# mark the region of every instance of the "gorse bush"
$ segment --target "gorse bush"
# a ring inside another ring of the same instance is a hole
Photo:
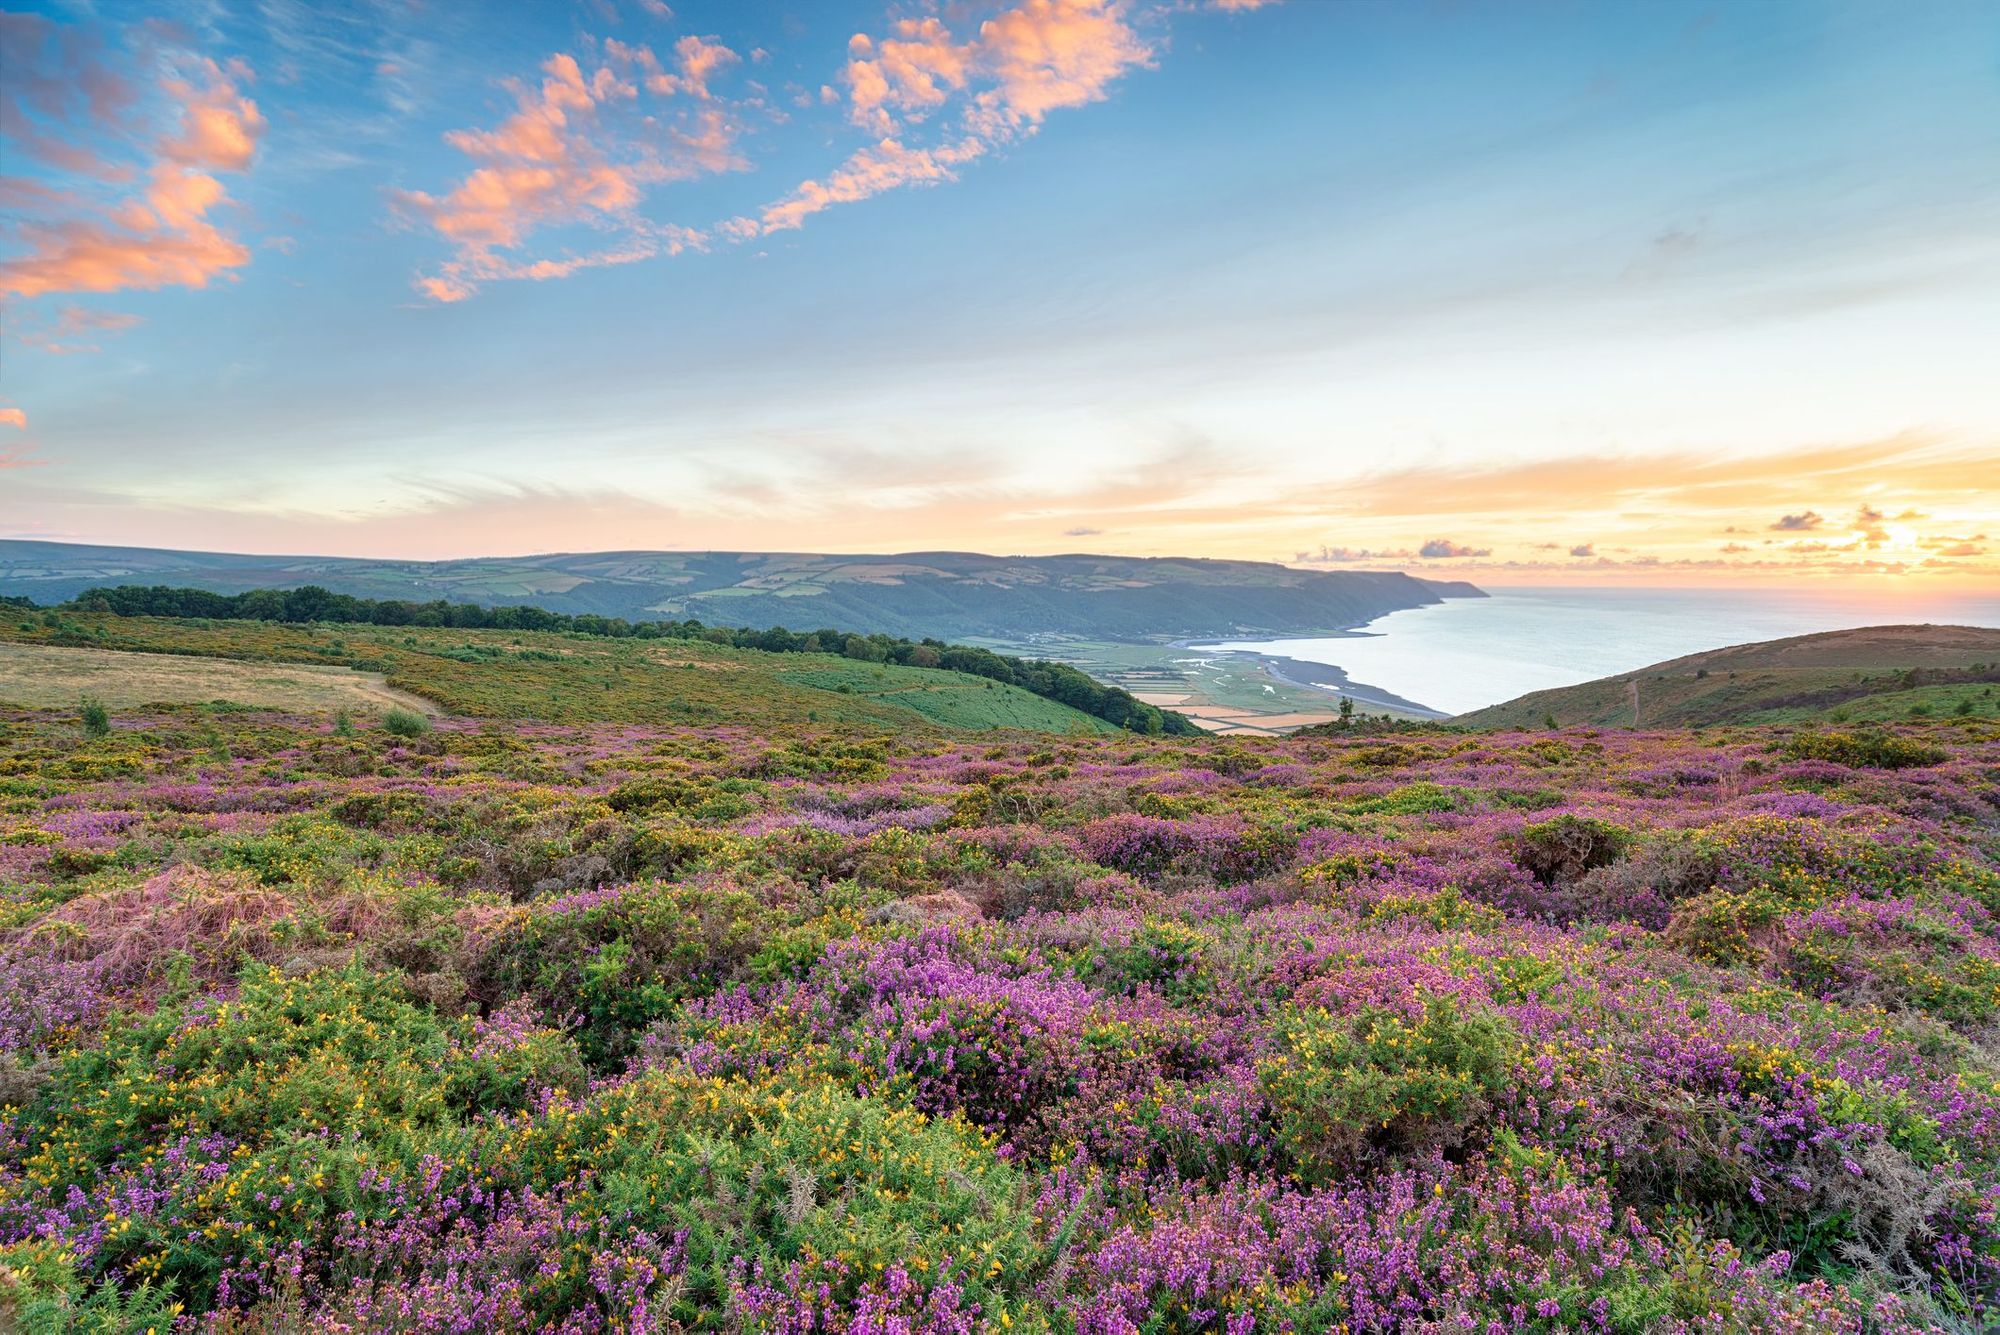
[[[1933,766],[1944,762],[1951,754],[1943,748],[1921,740],[1887,732],[1805,732],[1794,735],[1784,743],[1783,752],[1789,759],[1826,761],[1847,766],[1892,769]]]
[[[1304,1177],[1325,1179],[1375,1149],[1399,1152],[1456,1147],[1507,1086],[1518,1041],[1504,1022],[1490,1015],[1464,1014],[1442,999],[1420,998],[1415,1015],[1373,1006],[1351,1016],[1335,1016],[1322,1009],[1298,1010],[1277,1020],[1275,1053],[1258,1067],[1259,1087],[1273,1107],[1279,1139]]]
[[[1545,885],[1576,880],[1586,872],[1612,864],[1625,853],[1630,844],[1630,832],[1611,822],[1588,816],[1565,814],[1526,827],[1519,836],[1518,861]]]

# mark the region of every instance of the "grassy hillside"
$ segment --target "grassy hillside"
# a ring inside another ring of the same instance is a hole
[[[1640,726],[1704,726],[1722,723],[1879,721],[1944,716],[1992,716],[2000,712],[2000,629],[1904,624],[1829,632],[1707,651],[1579,685],[1537,692],[1457,717],[1454,722],[1476,727],[1541,727],[1552,716],[1559,725],[1634,726],[1634,689]]]
[[[533,719],[561,723],[836,725],[897,728],[934,724],[949,728],[1013,727],[1084,735],[1118,731],[1102,721],[1020,689],[957,672],[857,663],[830,655],[774,654],[682,640],[631,641],[539,632],[357,626],[326,627],[65,613],[18,616],[0,622],[0,641],[26,646],[54,646],[224,660],[208,669],[216,688],[193,698],[271,704],[255,684],[257,663],[309,664],[376,675],[389,688],[418,695],[450,713],[479,718]],[[95,690],[109,699],[174,699],[136,681]],[[18,703],[42,703],[51,690],[73,701],[81,692],[56,679]],[[171,670],[143,657],[123,662],[150,675]],[[223,682],[254,683],[233,694]]]
[[[190,553],[0,540],[0,595],[26,596],[44,604],[63,602],[90,588],[126,584],[187,586],[228,593],[314,584],[356,597],[537,606],[558,612],[641,618],[699,619],[713,625],[827,627],[913,637],[1019,639],[1048,633],[1135,640],[1203,636],[1306,634],[1329,631],[1450,596],[1480,596],[1470,585],[1420,580],[1400,573],[1307,571],[1269,563],[1101,556],[995,557],[964,553],[843,556],[769,553],[619,552],[433,562]]]

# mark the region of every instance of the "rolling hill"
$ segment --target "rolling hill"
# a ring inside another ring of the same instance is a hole
[[[1724,723],[1857,722],[2000,713],[2000,629],[1931,625],[1892,625],[1819,633],[1707,651],[1569,687],[1540,691],[1456,717],[1455,723],[1476,727],[1540,727],[1552,716],[1559,725],[1634,726],[1646,727],[1701,726]]]
[[[771,553],[617,552],[424,562],[300,556],[241,555],[0,540],[0,594],[59,604],[93,587],[170,584],[228,593],[313,584],[356,597],[543,607],[551,611],[644,619],[698,619],[714,626],[830,627],[912,637],[1022,639],[1047,633],[1131,641],[1324,633],[1450,597],[1484,596],[1469,583],[1423,580],[1399,573],[1309,571],[1261,562],[1081,555],[1009,558],[946,552],[851,556]]]

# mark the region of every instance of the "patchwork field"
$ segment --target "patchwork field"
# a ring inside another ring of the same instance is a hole
[[[0,642],[0,703],[34,707],[73,706],[81,696],[94,696],[115,709],[154,704],[221,703],[294,712],[352,712],[358,715],[379,715],[394,708],[433,713],[437,706],[413,693],[388,686],[381,675],[341,667],[249,662]]]
[[[1339,695],[1274,676],[1266,663],[1249,656],[1218,653],[1169,645],[1139,644],[1050,636],[1022,642],[986,641],[1005,652],[1042,655],[1071,664],[1146,701],[1184,714],[1210,733],[1253,736],[1274,736],[1338,718]],[[1369,705],[1366,712],[1399,715],[1400,711]]]
[[[0,1329],[41,1332],[694,1331],[974,1332],[1975,1332],[2000,1317],[2000,726],[1982,719],[1872,732],[1775,729],[1185,739],[939,730],[884,696],[973,697],[844,663],[834,689],[782,683],[900,723],[543,723],[447,716],[413,739],[318,718],[184,708],[118,710],[96,736],[69,710],[0,710]],[[463,666],[458,698],[495,709],[545,683],[505,654]],[[704,654],[675,647],[681,675],[744,689]],[[585,660],[578,680],[613,682],[637,660]]]

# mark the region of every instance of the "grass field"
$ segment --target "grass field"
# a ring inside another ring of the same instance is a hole
[[[115,709],[157,704],[227,703],[298,713],[349,711],[363,716],[398,708],[434,713],[435,704],[411,693],[388,686],[380,675],[341,667],[193,658],[143,653],[0,642],[0,702],[29,707],[66,707],[88,695]]]
[[[1096,718],[1087,718],[1088,728],[1077,726],[1078,711],[1020,689],[951,672],[903,666],[836,662],[822,662],[818,667],[781,673],[785,681],[825,691],[854,695],[916,712],[946,727],[978,729],[1001,727],[1056,732],[1114,733],[1119,730]]]
[[[332,627],[255,622],[65,614],[0,624],[0,643],[10,648],[132,654],[141,681],[89,689],[108,702],[205,701],[222,696],[248,703],[271,702],[190,684],[191,694],[164,694],[144,679],[177,672],[190,683],[218,673],[246,683],[322,675],[419,695],[448,713],[478,718],[534,719],[558,723],[690,724],[771,723],[846,725],[900,730],[930,724],[958,730],[1012,727],[1059,733],[1095,734],[1108,730],[1103,721],[1058,703],[961,673],[872,665],[830,655],[771,654],[696,641],[611,639],[577,634],[351,625]],[[20,698],[19,703],[72,704],[85,688],[58,680],[55,697]],[[301,701],[292,709],[338,708]]]

